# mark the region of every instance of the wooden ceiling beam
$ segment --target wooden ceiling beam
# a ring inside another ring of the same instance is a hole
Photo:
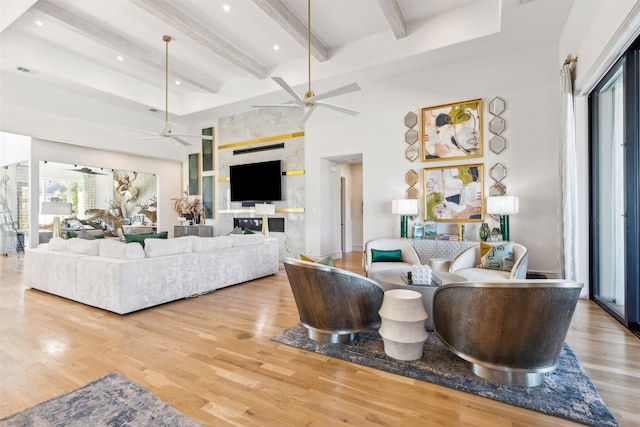
[[[407,25],[397,0],[378,0],[379,5],[393,32],[397,40],[407,36]]]
[[[186,12],[186,5],[183,3],[178,5],[166,0],[129,0],[134,4],[199,43],[221,57],[261,80],[269,76],[267,68],[233,46],[212,32],[197,20],[193,15]]]
[[[136,59],[164,72],[166,62],[164,45],[159,44],[157,50],[126,38],[119,34],[117,29],[108,26],[80,12],[68,8],[54,0],[39,1],[31,7],[59,21],[75,31],[115,51]],[[172,60],[170,74],[201,89],[213,93],[220,92],[220,82],[206,77],[205,73],[199,72],[189,65]]]
[[[252,0],[258,6],[272,19],[306,50],[308,49],[308,27],[291,12],[281,0]],[[328,59],[328,50],[312,32],[311,35],[311,55],[322,63]]]

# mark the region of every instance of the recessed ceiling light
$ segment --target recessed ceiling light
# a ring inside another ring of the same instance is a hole
[[[120,61],[124,61],[124,57],[123,56],[119,56],[116,58]]]
[[[280,49],[279,45],[277,44],[276,43],[273,47],[273,49],[277,51],[278,50]]]
[[[176,85],[180,85],[182,83],[178,80],[176,80],[175,83]]]
[[[222,7],[222,8],[225,12],[229,12],[230,11],[230,7],[229,4],[224,4]]]
[[[42,27],[43,26],[43,22],[39,20],[37,20],[36,19],[35,24]]]

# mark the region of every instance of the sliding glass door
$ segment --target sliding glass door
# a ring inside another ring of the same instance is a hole
[[[595,301],[627,327],[639,332],[640,288],[639,279],[640,263],[640,222],[639,191],[640,153],[638,137],[640,124],[639,98],[640,74],[638,47],[637,41],[599,83],[589,97],[591,137],[590,161],[591,165],[591,246],[590,250],[591,266],[591,293]]]

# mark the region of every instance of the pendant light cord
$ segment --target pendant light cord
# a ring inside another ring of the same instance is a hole
[[[308,92],[311,93],[311,31],[310,10],[310,1],[312,0],[308,0]]]
[[[165,54],[165,122],[168,122],[168,59],[169,61],[168,52],[168,47],[170,40],[171,42],[171,37],[167,35],[163,35],[163,41],[164,39],[166,45]]]

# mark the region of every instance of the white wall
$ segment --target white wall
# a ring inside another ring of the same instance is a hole
[[[352,231],[351,235],[353,251],[363,251],[364,247],[363,234],[363,225],[362,204],[363,200],[362,163],[351,165],[351,214],[349,223],[351,224]]]
[[[306,124],[306,169],[309,183],[326,182],[319,159],[356,152],[363,152],[363,241],[383,237],[399,237],[398,218],[390,213],[390,200],[406,196],[405,174],[412,168],[420,174],[419,190],[422,197],[422,168],[463,163],[484,163],[485,194],[491,184],[488,174],[489,168],[499,161],[507,168],[507,176],[504,181],[508,194],[520,196],[520,214],[511,217],[511,237],[530,248],[530,269],[536,271],[555,272],[556,252],[556,215],[558,186],[559,70],[557,62],[557,44],[546,43],[535,47],[511,52],[499,52],[492,56],[442,67],[429,67],[420,72],[398,75],[390,79],[368,83],[357,96],[343,96],[340,103],[362,112],[358,117],[352,117],[318,109]],[[405,158],[404,117],[411,110],[420,116],[422,108],[482,97],[484,104],[484,157],[460,161],[436,161],[412,163]],[[329,209],[332,203],[328,193],[316,185],[307,185],[307,208],[310,213],[307,224],[307,249],[314,253],[332,253],[339,244],[327,239],[331,236],[330,221],[322,220],[319,212]],[[487,104],[495,96],[501,96],[506,101],[506,110],[502,116],[506,121],[506,129],[503,134],[507,141],[507,149],[498,156],[487,149],[489,137]],[[465,227],[470,238],[476,239],[479,223],[470,223]],[[486,218],[491,226],[498,226],[493,218]]]
[[[182,181],[182,162],[149,158],[55,142],[34,138],[31,143],[32,149],[30,156],[31,165],[39,165],[40,161],[49,161],[63,163],[74,163],[96,167],[114,168],[156,174],[158,181],[158,218],[157,227],[159,231],[169,231],[169,236],[173,236],[173,227],[176,223],[172,199],[181,197]],[[38,186],[32,184],[39,182],[39,167],[31,167],[31,200],[38,200]],[[31,221],[30,228],[30,247],[36,247],[38,243],[38,221]],[[39,208],[38,203],[31,203],[30,218],[38,218]]]
[[[30,158],[31,144],[31,138],[25,136],[8,133],[0,132],[0,166],[2,166],[16,163],[26,161]]]

